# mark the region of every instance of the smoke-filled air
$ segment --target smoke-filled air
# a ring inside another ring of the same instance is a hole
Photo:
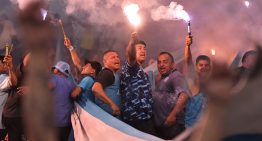
[[[216,50],[216,57],[229,62],[233,59],[238,52],[245,51],[253,48],[255,43],[261,43],[262,39],[261,24],[262,17],[257,15],[261,12],[262,1],[258,0],[247,1],[239,0],[225,0],[221,1],[209,0],[200,0],[196,1],[184,0],[173,1],[163,0],[46,0],[46,7],[43,7],[42,14],[51,19],[56,27],[56,52],[56,61],[67,56],[63,43],[63,34],[59,25],[58,20],[62,20],[65,28],[65,32],[72,41],[77,50],[81,52],[81,56],[91,59],[101,59],[101,52],[110,49],[114,49],[120,52],[122,61],[124,58],[124,51],[131,33],[136,30],[140,38],[146,41],[148,48],[148,59],[155,58],[160,51],[168,51],[174,53],[175,58],[180,59],[185,42],[185,37],[187,34],[187,21],[190,20],[193,39],[192,49],[195,56],[201,54],[212,55]],[[9,36],[17,35],[17,39],[21,38],[17,32],[19,29],[15,20],[15,16],[18,9],[23,9],[27,4],[34,0],[1,0],[0,11],[2,24],[0,40],[1,48],[8,40]],[[135,15],[131,19],[135,19],[135,23],[130,22],[130,17],[125,11],[125,7],[133,4],[137,10]],[[20,48],[18,42],[15,48]]]

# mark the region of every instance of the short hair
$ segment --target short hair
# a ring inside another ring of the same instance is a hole
[[[85,65],[88,64],[92,65],[91,66],[95,71],[96,75],[102,70],[102,66],[99,62],[95,61],[85,60]]]
[[[145,46],[146,48],[146,44],[145,41],[141,40],[139,40],[135,42],[135,45],[141,44]]]
[[[168,52],[160,52],[158,56],[159,57],[161,55],[168,55],[170,58],[172,63],[174,63],[174,58],[172,54]]]
[[[209,64],[211,61],[209,57],[205,55],[199,55],[196,59],[196,64],[198,64],[200,60],[203,60],[208,61]]]
[[[242,60],[242,63],[245,61],[248,56],[252,56],[252,55],[256,56],[257,55],[257,51],[253,50],[252,50],[245,52],[245,54],[243,56],[241,62]]]
[[[103,54],[103,56],[104,56],[109,53],[112,52],[118,53],[114,50],[108,49],[110,50],[106,50]]]

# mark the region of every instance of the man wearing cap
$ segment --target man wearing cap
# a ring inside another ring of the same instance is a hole
[[[66,78],[69,76],[70,71],[70,67],[66,62],[60,61],[56,63],[56,64],[53,68],[53,73],[50,80],[49,86],[52,91],[54,103],[55,119],[55,125],[58,129],[58,137],[60,141],[64,141],[68,140],[69,135],[71,128],[71,121],[70,119],[71,115],[71,111],[73,107],[73,103],[71,97],[71,93],[75,87],[75,84],[71,81]]]
[[[121,111],[124,122],[132,126],[137,129],[150,134],[155,134],[155,130],[153,124],[153,109],[152,111],[153,104],[152,93],[149,77],[144,71],[141,65],[145,61],[147,53],[146,46],[145,42],[138,40],[136,33],[133,33],[127,48],[126,50],[127,60],[122,67],[122,71],[120,77],[120,91],[122,103],[122,107]]]
[[[120,61],[118,55],[115,51],[109,51],[105,53],[104,52],[103,58],[104,68],[99,74],[97,70],[96,73],[98,75],[94,83],[93,84],[90,80],[87,84],[89,85],[81,85],[80,87],[88,86],[89,87],[91,84],[92,88],[92,91],[95,96],[95,103],[104,110],[109,113],[113,115],[119,115],[120,111],[119,107],[121,102],[118,94],[119,88],[119,80],[118,76],[115,72],[119,69],[120,63]],[[81,72],[87,64],[83,67],[82,67],[80,59],[77,53],[72,46],[70,41],[67,37],[64,42],[65,46],[69,49],[73,63],[78,69]],[[79,90],[75,90],[72,94],[73,98],[80,94],[80,88],[75,88]],[[88,89],[90,88],[85,87]]]

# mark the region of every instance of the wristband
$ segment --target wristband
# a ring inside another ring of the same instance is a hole
[[[71,46],[68,48],[70,52],[71,51],[75,49],[73,48],[75,47]]]

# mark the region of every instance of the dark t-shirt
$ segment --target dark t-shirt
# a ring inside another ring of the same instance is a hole
[[[114,74],[110,69],[106,68],[104,68],[98,75],[96,78],[96,82],[102,83],[101,84],[103,88],[104,88],[113,84],[114,84],[115,79]]]
[[[13,88],[12,88],[8,96],[7,102],[6,103],[4,107],[3,114],[4,117],[11,117],[9,118],[17,117],[21,117],[21,97],[17,92],[17,87]]]
[[[8,95],[7,101],[4,107],[3,114],[4,117],[19,117],[23,116],[21,114],[22,105],[21,103],[22,99],[22,95],[18,94],[17,92],[17,88],[25,85],[23,85],[23,84],[25,76],[25,73],[21,73],[17,78],[18,82],[17,86],[11,88],[11,89]],[[20,67],[20,72],[22,68],[23,67]]]
[[[151,87],[150,83],[149,78],[142,68],[139,64],[135,64],[134,66],[129,65],[127,60],[122,67],[122,69],[120,79],[120,91],[122,103],[122,107],[121,111],[123,119],[126,121],[140,121],[147,120],[151,118],[153,114],[153,110],[152,109],[153,103]]]

